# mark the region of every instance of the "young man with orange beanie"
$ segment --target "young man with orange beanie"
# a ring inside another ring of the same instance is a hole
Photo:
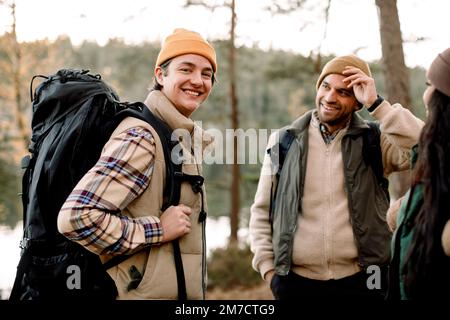
[[[377,128],[373,124],[369,125],[356,112],[364,106],[379,123],[379,131],[375,131],[379,139],[383,176],[387,177],[393,171],[409,169],[409,150],[417,142],[423,123],[408,110],[397,104],[392,105],[378,95],[368,64],[355,55],[335,57],[325,65],[317,81],[316,109],[308,112],[286,127],[281,129],[269,139],[268,148],[251,213],[250,224],[251,248],[254,253],[253,266],[270,285],[275,298],[283,300],[296,299],[300,297],[355,298],[383,298],[386,289],[385,270],[389,262],[391,234],[386,223],[386,214],[389,204],[385,191],[379,183],[371,163],[365,159],[363,145],[369,132]],[[276,166],[278,143],[288,136],[292,137],[280,172]]]
[[[154,128],[147,123],[135,118],[125,118],[106,144],[98,162],[80,181],[61,209],[58,219],[58,229],[65,236],[99,255],[104,260],[108,260],[111,256],[135,254],[107,271],[116,283],[119,299],[205,299],[206,283],[205,216],[207,210],[204,195],[204,186],[196,194],[188,183],[183,182],[181,186],[180,204],[163,210],[163,196],[166,172],[163,146]],[[205,147],[212,142],[212,138],[192,121],[190,116],[207,98],[211,91],[217,67],[215,49],[196,32],[177,28],[163,43],[154,68],[155,87],[146,98],[145,103],[152,113],[168,125],[180,143],[183,153],[182,172],[189,175],[202,175],[201,158]],[[176,269],[171,241],[178,239],[184,273],[186,297],[179,292],[179,276]],[[193,139],[180,139],[184,131]]]

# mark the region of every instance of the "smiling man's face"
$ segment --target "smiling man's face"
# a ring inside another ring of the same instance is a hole
[[[327,127],[330,132],[333,132],[337,129],[344,127],[354,111],[359,109],[358,102],[354,95],[352,88],[347,88],[346,84],[342,80],[346,78],[346,76],[339,74],[329,74],[324,79],[318,89],[316,96],[316,107],[318,111],[318,115],[321,122]]]
[[[205,101],[211,91],[212,85],[213,69],[211,64],[208,59],[200,55],[194,54],[179,55],[171,60],[166,73],[159,66],[155,71],[155,75],[158,82],[162,87],[161,91],[165,94],[168,99],[172,102],[179,112],[188,117]]]

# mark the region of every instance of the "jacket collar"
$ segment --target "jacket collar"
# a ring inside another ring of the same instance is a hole
[[[301,133],[305,131],[305,130],[309,125],[311,121],[312,115],[314,111],[315,110],[311,110],[307,112],[302,116],[296,119],[292,124],[287,127],[287,131],[291,132],[293,134],[298,138]]]
[[[203,150],[213,142],[214,138],[211,134],[204,130],[191,119],[181,114],[168,98],[159,90],[151,90],[144,102],[154,115],[166,123],[178,138],[187,130],[191,136],[193,145],[199,145],[200,141]],[[183,130],[176,130],[178,129],[185,129]],[[182,138],[178,140],[184,139]]]
[[[348,129],[346,135],[355,135],[353,136],[359,135],[364,131],[368,129],[369,129],[369,125],[366,123],[364,119],[355,112],[354,112],[350,121],[350,124]]]
[[[295,120],[292,124],[287,127],[287,130],[297,136],[306,129],[309,125],[312,120],[313,122],[313,114],[317,109],[312,109],[307,112],[302,116]],[[365,130],[370,128],[366,123],[364,119],[355,112],[352,115],[347,131],[345,135],[357,135],[361,134]]]
[[[183,129],[188,130],[191,134],[194,128],[194,123],[192,119],[186,117],[182,114],[176,108],[171,102],[161,91],[157,90],[152,90],[148,95],[144,103],[149,107],[153,114],[165,122],[172,130],[179,129]]]

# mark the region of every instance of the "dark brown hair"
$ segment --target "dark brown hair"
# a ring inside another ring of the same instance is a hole
[[[442,232],[446,223],[450,218],[450,97],[435,89],[428,104],[429,114],[419,140],[419,153],[413,174],[413,188],[419,184],[423,185],[423,204],[414,221],[414,235],[408,252],[404,271],[406,271],[405,288],[408,296],[412,298],[425,298],[438,293],[432,293],[436,288],[447,283],[450,279],[449,258],[444,255],[441,240]]]

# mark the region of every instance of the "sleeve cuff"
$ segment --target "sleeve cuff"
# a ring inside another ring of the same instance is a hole
[[[392,111],[393,107],[387,100],[384,100],[383,102],[372,111],[370,113],[374,118],[380,121]]]
[[[370,112],[370,113],[374,111],[385,99],[382,96],[378,95],[377,94],[377,98],[371,106],[366,109]]]
[[[161,242],[162,240],[163,232],[161,223],[159,218],[153,216],[149,216],[147,217],[143,217],[139,219],[144,229],[145,241],[145,243],[150,244],[157,244]]]
[[[262,262],[261,262],[259,266],[259,270],[261,275],[263,279],[264,281],[265,279],[266,273],[272,270],[274,270],[274,266],[273,261],[267,260]]]

